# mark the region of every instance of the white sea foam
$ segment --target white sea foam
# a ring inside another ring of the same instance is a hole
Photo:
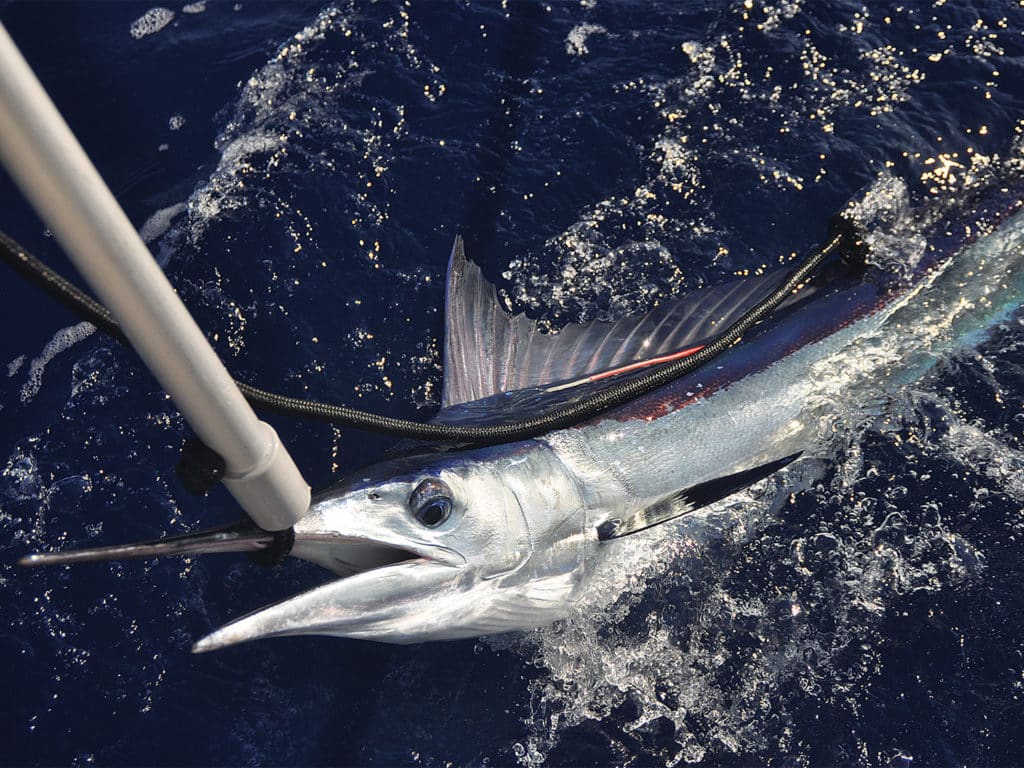
[[[30,402],[38,392],[41,386],[43,374],[47,365],[51,361],[59,354],[95,332],[95,326],[87,322],[83,322],[64,328],[58,331],[51,339],[40,354],[30,362],[27,381],[23,384],[20,395],[22,403]]]
[[[20,355],[9,362],[7,369],[8,378],[15,376],[21,368],[26,359],[26,355]]]
[[[606,34],[607,30],[602,26],[591,23],[580,23],[568,33],[565,44],[566,53],[571,56],[581,56],[590,52],[587,43],[588,38],[596,34]]]
[[[132,37],[137,40],[154,34],[160,31],[173,21],[175,13],[169,9],[162,7],[154,7],[133,22],[129,30]]]
[[[153,242],[166,233],[175,219],[186,207],[186,203],[179,203],[157,210],[143,224],[139,230],[139,235],[147,244]]]

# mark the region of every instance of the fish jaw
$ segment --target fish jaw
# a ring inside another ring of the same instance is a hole
[[[193,652],[202,653],[257,639],[302,635],[321,635],[365,639],[400,644],[436,639],[451,639],[450,617],[437,602],[438,596],[450,596],[464,575],[462,569],[432,561],[418,559],[377,568],[322,585],[233,621],[199,640],[193,647]]]

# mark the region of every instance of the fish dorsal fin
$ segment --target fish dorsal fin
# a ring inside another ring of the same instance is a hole
[[[495,288],[484,276],[479,266],[466,259],[462,237],[458,235],[453,246],[448,268],[442,407],[481,399],[510,389],[505,385],[512,379],[507,368],[516,359],[519,346],[529,346],[531,337],[537,334],[534,325],[524,314],[512,315],[501,305]]]
[[[636,363],[650,361],[697,346],[714,337],[785,280],[785,270],[696,290],[641,315],[610,322],[597,321],[567,326],[557,333],[542,333],[525,314],[510,314],[500,303],[495,287],[485,278],[479,266],[467,260],[461,236],[455,239],[448,270],[446,329],[444,361],[443,407],[478,400],[495,394],[579,379],[599,372],[616,371]]]
[[[628,517],[608,520],[598,528],[598,538],[603,541],[633,534],[692,512],[735,493],[765,478],[786,466],[801,455],[797,453],[746,470],[716,478],[677,492],[637,511]]]

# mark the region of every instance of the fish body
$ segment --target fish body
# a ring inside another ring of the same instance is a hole
[[[688,513],[743,488],[826,444],[846,403],[883,401],[890,388],[918,378],[948,348],[974,329],[989,325],[1018,305],[1023,294],[1024,220],[1018,190],[998,187],[962,213],[929,221],[929,246],[899,274],[872,264],[835,262],[744,339],[705,367],[587,422],[512,444],[465,450],[435,450],[418,446],[359,472],[315,498],[309,515],[296,526],[293,554],[326,567],[344,577],[225,625],[196,644],[202,652],[258,637],[319,634],[404,643],[463,638],[542,626],[565,616],[596,567],[615,554],[616,539]],[[466,261],[457,239],[449,271],[444,404],[438,421],[492,423],[564,404],[645,368],[642,361],[698,349],[782,280],[779,273],[699,292],[635,320],[570,327],[557,335],[539,334],[524,316],[507,314],[477,267]],[[978,250],[958,265],[958,255]]]

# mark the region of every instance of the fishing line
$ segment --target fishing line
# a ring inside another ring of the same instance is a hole
[[[867,248],[856,225],[838,214],[830,220],[827,242],[810,253],[793,269],[786,281],[744,314],[716,338],[697,351],[680,359],[665,363],[648,372],[550,412],[510,423],[490,425],[427,423],[390,417],[339,405],[281,395],[235,380],[240,391],[254,408],[289,416],[326,422],[341,426],[407,438],[456,443],[475,446],[494,445],[532,438],[550,431],[575,425],[632,401],[704,366],[738,342],[747,331],[770,315],[786,298],[801,288],[828,257],[838,252],[849,258],[862,259]],[[0,231],[0,258],[28,280],[121,343],[129,343],[117,322],[105,307]]]

